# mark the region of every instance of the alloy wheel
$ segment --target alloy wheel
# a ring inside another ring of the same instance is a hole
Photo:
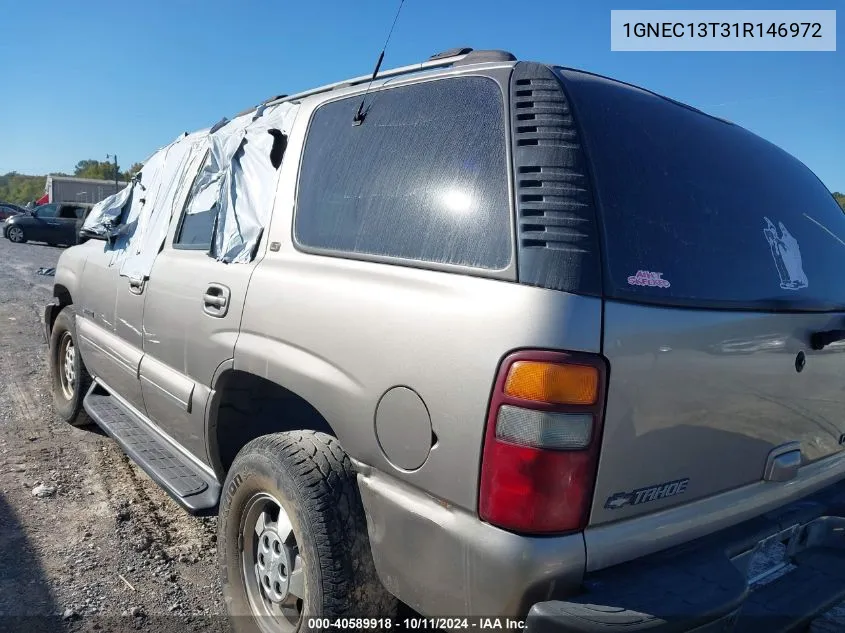
[[[266,493],[258,493],[249,500],[245,507],[241,529],[243,544],[241,555],[241,569],[251,610],[262,630],[266,632],[295,631],[299,626],[304,610],[305,580],[304,562],[299,552],[299,546],[289,517],[276,498]]]
[[[59,345],[58,358],[58,368],[61,385],[63,393],[66,399],[70,400],[74,397],[77,380],[75,362],[76,349],[70,333],[66,331],[62,335]]]

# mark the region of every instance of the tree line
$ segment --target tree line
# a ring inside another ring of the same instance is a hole
[[[10,172],[0,176],[0,201],[23,205],[33,202],[42,196],[45,192],[46,176],[36,176],[20,174],[16,172]],[[58,172],[49,174],[55,176],[70,176],[113,181],[115,177],[115,166],[113,162],[89,159],[80,161],[76,164],[73,174]],[[121,171],[118,164],[118,180],[127,181],[142,168],[142,163],[135,163],[127,171]]]

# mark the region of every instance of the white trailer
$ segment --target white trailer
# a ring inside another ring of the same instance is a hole
[[[61,176],[48,176],[45,189],[46,201],[50,203],[67,203],[93,205],[123,189],[128,183],[120,181],[91,179]]]

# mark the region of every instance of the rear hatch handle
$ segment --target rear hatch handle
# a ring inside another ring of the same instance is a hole
[[[835,330],[830,330],[815,332],[810,337],[811,348],[814,350],[821,350],[828,345],[840,341],[845,340],[845,329],[833,329]]]
[[[767,458],[763,476],[763,481],[776,482],[783,482],[792,480],[796,477],[803,462],[800,442],[794,441],[778,446],[771,450]]]

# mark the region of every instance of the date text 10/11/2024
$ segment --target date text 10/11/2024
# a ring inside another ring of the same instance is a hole
[[[390,618],[339,618],[335,619],[321,618],[309,618],[308,627],[314,630],[371,630],[375,629],[386,630],[394,629],[402,630],[520,630],[525,628],[524,620],[497,617],[487,618],[452,618],[418,617],[416,618],[405,618],[394,620]]]

